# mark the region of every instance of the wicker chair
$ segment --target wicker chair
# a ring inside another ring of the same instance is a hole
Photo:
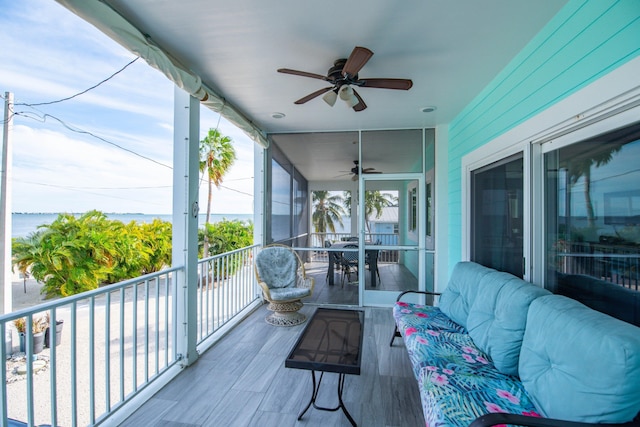
[[[271,245],[263,248],[256,257],[255,266],[256,278],[263,291],[264,298],[270,303],[267,309],[272,312],[265,319],[267,323],[277,326],[292,326],[306,322],[306,316],[299,312],[303,305],[300,298],[311,296],[314,286],[314,278],[306,276],[303,262],[297,254],[289,247],[281,245]]]

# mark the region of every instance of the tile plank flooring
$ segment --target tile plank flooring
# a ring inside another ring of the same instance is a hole
[[[319,304],[358,305],[358,287],[357,283],[341,283],[341,273],[336,270],[334,278],[334,285],[332,286],[327,283],[326,276],[328,267],[326,262],[307,262],[305,265],[306,273],[315,279],[315,288],[312,296],[303,301]],[[391,263],[384,263],[379,265],[380,280],[375,288],[371,288],[369,279],[370,273],[367,269],[365,274],[367,290],[397,291],[399,292],[410,289],[417,290],[418,286],[416,277],[403,265]]]
[[[312,389],[310,371],[285,368],[284,361],[304,326],[289,327],[272,327],[264,322],[267,311],[264,304],[210,349],[200,356],[198,361],[186,369],[124,422],[122,426],[168,426],[183,427],[206,426],[245,426],[278,427],[311,426],[351,426],[342,411],[330,412],[310,408],[301,421],[297,421],[297,415],[309,401]],[[393,348],[388,345],[393,329],[393,321],[390,308],[365,308],[365,332],[361,376],[347,375],[343,397],[345,405],[359,426],[375,427],[408,426],[425,426],[419,394],[402,339],[396,339]],[[323,379],[317,402],[320,406],[337,407],[337,374],[327,373]],[[315,310],[315,306],[306,304],[301,311],[309,317]]]

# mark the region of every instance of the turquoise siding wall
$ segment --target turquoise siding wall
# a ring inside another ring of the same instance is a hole
[[[537,114],[634,58],[640,55],[640,0],[571,0],[514,59],[451,123],[449,129],[448,163],[449,200],[449,271],[461,256],[461,158],[465,155]]]

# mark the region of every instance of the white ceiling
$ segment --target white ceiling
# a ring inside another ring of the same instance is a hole
[[[321,1],[281,0],[105,0],[116,10],[160,46],[202,77],[203,81],[268,133],[377,129],[395,129],[429,127],[449,123],[513,58],[565,4],[566,0],[373,0],[361,1],[327,0]],[[295,100],[329,85],[320,80],[278,73],[277,68],[289,68],[324,75],[336,59],[348,57],[355,46],[365,46],[375,53],[359,73],[361,78],[407,78],[413,80],[413,87],[408,91],[368,88],[357,89],[369,108],[357,113],[339,101],[331,108],[319,97],[301,105],[294,105]],[[288,154],[294,162],[306,155],[312,140],[306,140],[305,145],[294,146]],[[336,170],[350,169],[352,160],[335,149]],[[436,112],[426,114],[420,111],[424,106],[437,106]],[[284,119],[271,118],[274,112],[285,113]]]

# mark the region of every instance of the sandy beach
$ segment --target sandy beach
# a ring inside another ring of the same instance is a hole
[[[12,311],[16,311],[24,308],[28,308],[36,305],[45,302],[44,296],[40,294],[42,287],[42,285],[33,279],[27,279],[26,282],[16,273],[14,273],[12,279]]]

